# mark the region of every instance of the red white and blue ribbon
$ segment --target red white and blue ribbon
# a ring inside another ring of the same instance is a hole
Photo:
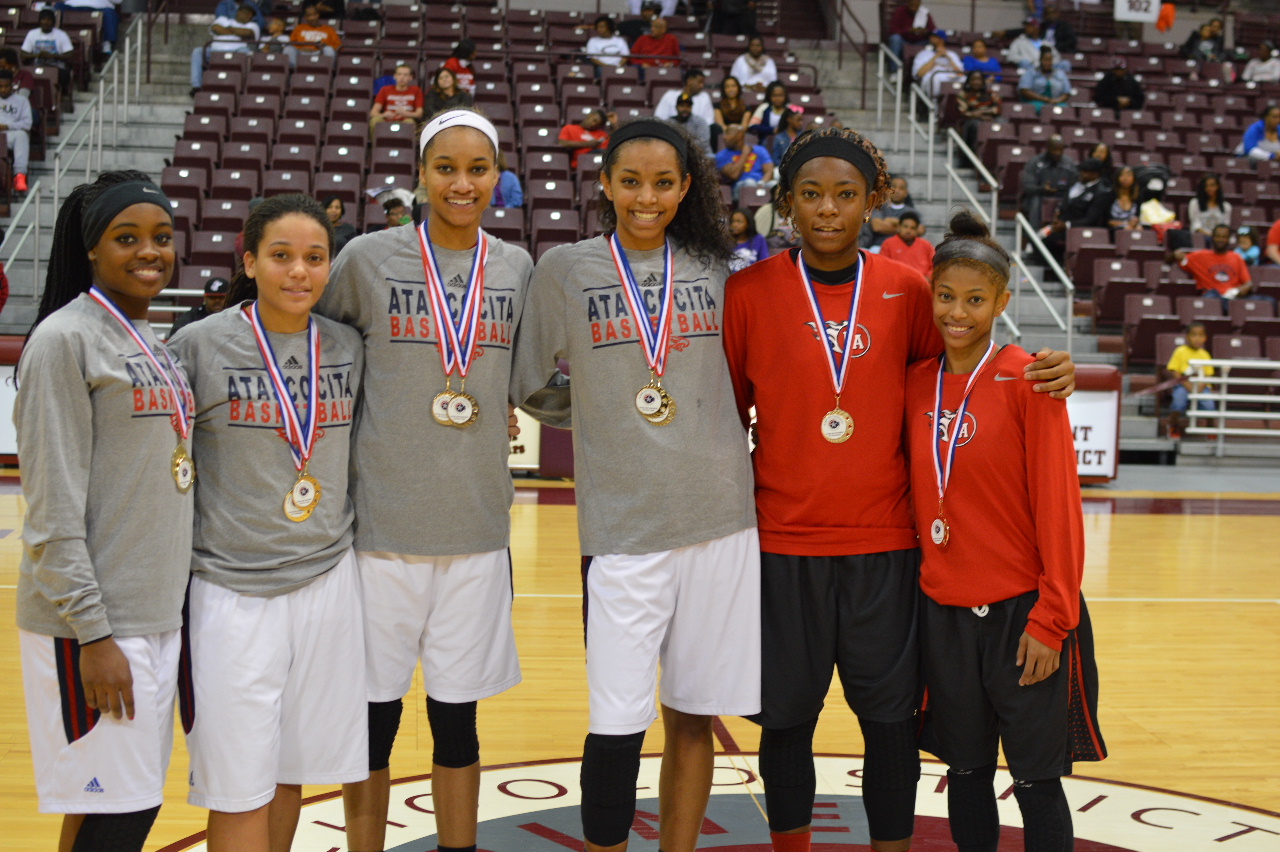
[[[308,366],[307,410],[304,421],[288,389],[272,346],[260,318],[257,302],[253,302],[243,315],[252,327],[256,342],[271,382],[271,386],[279,407],[285,435],[297,470],[302,471],[310,460],[318,437],[319,387],[320,335],[314,318],[309,318],[307,336]]]
[[[170,417],[175,432],[184,440],[188,438],[191,428],[191,417],[187,406],[193,406],[194,400],[191,390],[181,369],[176,365],[166,349],[161,347],[168,369],[162,366],[151,348],[143,338],[132,321],[95,285],[91,285],[88,295],[116,319],[151,362],[158,374],[162,377],[169,389],[174,402],[175,414]]]
[[[942,429],[941,424],[946,354],[941,355],[937,382],[932,424],[933,433],[932,437],[933,461],[940,505],[951,476],[956,450],[960,442],[959,435],[963,425],[970,393],[983,368],[997,348],[993,339],[984,356],[970,375],[965,387],[961,401],[950,429],[950,438],[945,460],[941,446]]]
[[[674,253],[669,242],[664,245],[664,271],[659,297],[659,310],[656,318],[652,316],[645,301],[643,292],[635,279],[625,252],[615,232],[609,239],[610,250],[632,315],[635,321],[646,360],[651,370],[659,377],[663,376],[671,333],[671,322],[673,310]]]
[[[458,319],[454,320],[449,306],[443,278],[433,251],[427,230],[427,224],[425,220],[418,228],[426,286],[437,327],[438,348],[445,377],[451,376],[456,366],[461,377],[465,379],[473,358],[482,309],[484,290],[485,267],[487,260],[487,241],[482,231],[478,235],[478,242]]]
[[[836,354],[838,336],[829,336],[815,288],[801,256],[797,258],[797,266],[804,288],[805,295],[815,320],[817,338],[827,355],[826,361],[836,398],[841,396],[852,354],[853,345],[857,332],[857,319],[860,301],[863,291],[863,274],[866,266],[865,259],[860,250],[858,267],[846,330],[846,340],[843,352]]]

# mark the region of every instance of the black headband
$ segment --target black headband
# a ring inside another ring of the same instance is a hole
[[[608,154],[614,153],[623,143],[640,138],[655,138],[667,142],[677,150],[682,166],[688,161],[688,145],[684,136],[666,121],[653,118],[640,118],[624,124],[611,134],[608,147]]]
[[[1007,283],[1010,275],[1010,260],[1007,254],[981,241],[965,238],[944,239],[935,251],[933,262],[935,270],[950,261],[965,260],[982,263],[990,267]]]
[[[801,166],[813,159],[821,157],[833,157],[847,161],[860,171],[866,179],[868,193],[874,192],[879,175],[879,170],[873,156],[858,143],[841,136],[829,136],[817,135],[804,144],[790,149],[793,153],[791,158],[786,162],[783,178],[786,184],[790,185],[795,174]]]
[[[85,250],[93,248],[112,221],[122,211],[135,204],[144,203],[160,207],[172,217],[172,208],[169,200],[159,187],[149,181],[128,181],[109,186],[82,213],[82,234]]]

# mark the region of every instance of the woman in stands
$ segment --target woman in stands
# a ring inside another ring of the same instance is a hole
[[[791,106],[786,88],[782,83],[775,81],[766,88],[764,102],[759,105],[749,120],[749,130],[757,135],[762,140],[776,133],[788,108],[802,113],[802,108]]]
[[[41,812],[64,813],[59,852],[140,852],[161,805],[171,747],[184,595],[189,574],[194,476],[188,437],[193,409],[184,373],[146,321],[150,302],[169,282],[176,260],[168,199],[142,172],[109,172],[73,191],[59,210],[44,295],[17,369],[19,385],[14,414],[27,510],[17,590],[17,613],[30,738]]]
[[[741,84],[736,77],[726,76],[719,86],[720,97],[715,108],[715,123],[722,131],[731,126],[740,126],[746,132],[751,111],[743,100]]]
[[[310,313],[326,286],[335,239],[326,209],[304,194],[283,194],[263,200],[246,220],[243,271],[231,288],[228,310],[181,330],[170,343],[188,368],[196,399],[195,452],[204,473],[197,496],[187,620],[192,688],[183,690],[184,723],[191,760],[189,803],[209,810],[207,839],[210,852],[289,848],[300,815],[302,785],[355,781],[368,777],[364,649],[359,580],[352,548],[354,505],[347,492],[351,427],[360,382],[363,347],[355,330]]]
[[[549,250],[538,263],[518,339],[512,400],[526,400],[544,387],[561,357],[572,364],[572,413],[584,582],[590,721],[582,765],[582,823],[588,851],[625,849],[635,815],[636,783],[645,731],[655,719],[654,694],[661,665],[660,694],[665,740],[660,791],[660,847],[669,852],[693,852],[700,832],[711,786],[713,715],[757,713],[759,694],[759,556],[745,431],[737,419],[721,341],[723,288],[732,247],[727,230],[707,226],[721,220],[718,176],[687,133],[669,122],[646,118],[623,124],[612,134],[601,171],[600,219],[608,235]],[[538,415],[555,425],[569,426],[563,391],[556,410],[534,395]]]
[[[929,695],[925,746],[948,764],[947,787],[951,834],[960,850],[996,850],[1001,833],[994,782],[999,741],[1003,746],[1024,826],[1024,848],[1030,852],[1059,852],[1073,848],[1072,815],[1060,781],[1075,760],[1102,760],[1107,752],[1096,724],[1097,675],[1090,624],[1080,591],[1084,557],[1083,521],[1072,432],[1065,403],[1035,393],[1023,381],[1001,382],[1031,367],[1033,357],[1015,345],[996,346],[992,325],[1008,304],[1009,255],[968,211],[959,212],[936,252],[932,286],[932,316],[945,346],[943,355],[919,361],[908,371],[904,409],[915,521],[922,547],[920,627],[922,670]]]
[[[1246,129],[1243,140],[1237,153],[1255,160],[1274,160],[1280,158],[1280,105],[1271,104],[1265,108],[1260,118]]]
[[[441,67],[435,74],[430,91],[427,93],[424,114],[429,117],[445,110],[470,107],[472,103],[472,96],[466,91],[460,88],[455,72],[447,67]]]
[[[743,423],[754,405],[759,440],[753,456],[761,546],[763,664],[760,763],[773,846],[779,852],[808,851],[816,783],[812,755],[813,735],[835,668],[861,727],[865,746],[861,793],[875,852],[901,852],[911,847],[919,761],[916,743],[918,680],[916,630],[918,543],[910,508],[901,415],[907,365],[943,350],[933,323],[927,282],[919,273],[858,248],[859,229],[890,191],[888,170],[877,147],[854,130],[808,130],[790,146],[780,166],[778,216],[794,219],[801,244],[732,276],[725,297],[725,346]],[[1066,354],[1045,352],[1024,376],[1044,391],[1069,392],[1074,371]]]
[[[1217,174],[1207,173],[1201,177],[1197,185],[1196,194],[1188,204],[1188,226],[1193,233],[1201,235],[1203,243],[1207,245],[1211,240],[1213,229],[1219,225],[1231,225],[1232,204],[1223,198],[1221,177]]]
[[[1139,193],[1134,170],[1127,166],[1121,166],[1112,183],[1112,198],[1108,214],[1108,224],[1111,229],[1139,229],[1143,227],[1139,217]]]
[[[479,785],[479,747],[476,724],[477,701],[515,686],[521,678],[511,621],[510,510],[514,492],[509,470],[508,409],[512,343],[533,264],[525,250],[488,235],[479,226],[499,180],[497,128],[477,111],[451,109],[426,123],[420,137],[419,182],[428,195],[420,227],[396,227],[354,239],[338,260],[316,312],[355,327],[365,339],[364,397],[354,436],[352,490],[360,520],[354,541],[364,597],[368,672],[369,780],[344,786],[348,848],[365,852],[383,849],[390,790],[390,755],[416,665],[421,659],[428,722],[433,736],[432,792],[440,849],[475,850]]]
[[[335,257],[358,232],[354,225],[344,221],[345,206],[342,200],[337,195],[325,197],[322,204],[334,234],[334,246],[333,253]]]
[[[471,38],[461,38],[443,66],[454,73],[459,88],[470,95],[474,95],[476,85],[474,73],[474,64],[477,53],[476,43]]]

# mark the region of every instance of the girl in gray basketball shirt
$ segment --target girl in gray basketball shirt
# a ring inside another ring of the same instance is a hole
[[[721,340],[721,305],[732,245],[721,221],[717,178],[694,141],[683,131],[657,119],[639,119],[613,133],[601,172],[600,220],[612,234],[549,250],[536,267],[517,343],[512,399],[524,401],[545,385],[559,358],[569,361],[578,512],[584,571],[590,719],[582,766],[582,823],[588,850],[625,848],[635,811],[637,778],[644,732],[656,717],[652,701],[662,663],[661,703],[666,738],[661,789],[660,847],[667,852],[693,852],[710,791],[713,748],[710,718],[715,714],[748,715],[759,709],[759,558],[747,437],[738,418]],[[545,410],[536,412],[553,425],[569,425]]]

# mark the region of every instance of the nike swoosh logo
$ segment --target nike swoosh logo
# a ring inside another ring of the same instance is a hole
[[[1015,380],[1019,377],[1013,376],[1008,376],[997,374],[995,377],[995,381],[1008,381]]]
[[[150,189],[145,187],[141,187],[142,192],[149,194],[160,194],[156,190]]]
[[[889,299],[906,295],[905,293],[882,293],[882,298]]]

